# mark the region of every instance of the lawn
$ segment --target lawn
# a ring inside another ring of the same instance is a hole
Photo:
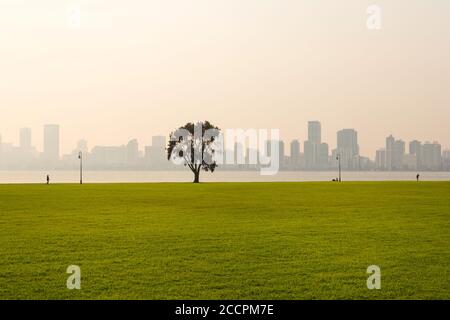
[[[195,185],[190,183],[154,184],[31,185],[0,185],[0,299],[450,299],[450,182],[320,182],[316,183],[208,183]],[[66,284],[68,265],[78,265],[81,269],[81,290],[67,290]],[[366,284],[368,265],[378,265],[381,269],[381,290],[368,290]]]

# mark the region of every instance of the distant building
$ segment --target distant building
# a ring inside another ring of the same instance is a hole
[[[328,145],[321,142],[321,123],[317,121],[308,121],[308,140],[304,144],[304,160],[306,169],[323,169],[328,167],[329,154]]]
[[[422,156],[422,152],[423,152],[422,148],[422,144],[420,141],[416,140],[409,142],[409,155],[414,155],[416,159],[416,167],[417,169],[421,169],[423,165]]]
[[[319,169],[328,169],[329,167],[329,147],[327,143],[320,143],[322,144],[318,145],[317,159],[317,163],[316,167]]]
[[[151,169],[158,170],[167,169],[168,163],[166,152],[166,136],[153,136],[152,139],[152,146],[145,146],[145,154],[144,156],[146,165]]]
[[[403,161],[405,153],[405,142],[402,140],[396,140],[394,144],[393,155],[392,162],[394,171],[395,170],[399,170],[403,169]]]
[[[380,149],[376,151],[375,164],[375,169],[380,170],[385,170],[387,169],[386,164],[386,150],[384,149]]]
[[[442,153],[443,170],[448,171],[450,171],[450,151],[448,148],[446,151],[445,149]]]
[[[285,151],[284,142],[280,140],[268,140],[266,143],[266,154],[269,158],[270,157],[273,155],[271,154],[272,146],[271,148],[272,142],[275,146],[278,145],[278,153],[279,169],[285,167]]]
[[[354,129],[344,129],[337,132],[337,151],[341,158],[341,168],[346,169],[354,170],[359,169],[359,149],[357,133]]]
[[[431,142],[427,142],[423,144],[422,149],[422,170],[438,171],[442,169],[442,158],[441,145],[437,142],[429,143]]]
[[[241,143],[235,142],[234,145],[234,160],[233,164],[236,165],[240,165],[245,164],[245,158],[244,145]]]
[[[19,145],[21,150],[24,152],[29,152],[31,149],[31,129],[29,128],[23,128],[21,129],[20,130]]]
[[[300,142],[297,140],[292,140],[290,146],[290,164],[292,167],[293,168],[298,168],[300,165]]]
[[[59,125],[50,124],[52,125],[44,125],[44,137],[43,156],[44,160],[51,161],[55,161],[59,160],[60,154],[60,146]]]
[[[139,161],[139,148],[137,139],[132,139],[127,145],[127,165],[130,166],[134,166],[138,165]]]
[[[394,170],[403,170],[403,162],[405,151],[405,145],[404,141],[400,140],[396,140],[391,134],[390,136],[386,138],[386,169],[391,171]]]
[[[319,144],[321,143],[321,123],[318,121],[309,121],[308,124],[308,141],[312,143]]]
[[[417,156],[414,154],[405,154],[402,161],[403,169],[409,170],[412,171],[416,171],[418,168]]]
[[[127,163],[128,153],[127,146],[95,146],[92,150],[90,157],[90,166],[97,168],[120,169],[125,168]]]

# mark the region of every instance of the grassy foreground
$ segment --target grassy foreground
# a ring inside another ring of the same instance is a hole
[[[319,183],[232,183],[180,184],[13,185],[0,185],[0,299],[308,299],[450,299],[450,182],[323,182]],[[81,290],[67,290],[66,285],[68,265],[80,265],[82,275]],[[381,266],[382,290],[368,290],[366,269],[370,265]]]

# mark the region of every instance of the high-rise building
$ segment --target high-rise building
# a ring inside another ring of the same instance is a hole
[[[402,170],[403,168],[403,161],[405,153],[405,142],[401,140],[396,140],[394,144],[392,163],[394,171],[395,170]]]
[[[322,143],[318,145],[317,160],[317,168],[322,169],[327,169],[329,166],[329,147],[327,143]]]
[[[20,148],[22,151],[27,152],[31,150],[31,129],[29,128],[24,128],[20,129],[20,143],[19,141]]]
[[[326,144],[322,145],[321,138],[321,123],[317,121],[308,121],[308,140],[304,144],[304,151],[305,169],[320,169],[325,168],[328,164],[328,145]],[[326,156],[326,162],[325,159],[325,153],[327,153]]]
[[[396,140],[394,144],[394,151],[392,159],[392,165],[394,170],[399,170],[403,169],[403,161],[405,153],[405,142],[402,140]]]
[[[293,167],[297,167],[300,163],[300,142],[297,140],[292,140],[290,146],[290,162]]]
[[[245,158],[244,149],[244,145],[241,143],[235,142],[234,147],[234,165],[240,165],[245,164]]]
[[[443,151],[442,154],[443,170],[449,171],[450,169],[450,149],[447,149]]]
[[[128,153],[127,146],[121,145],[123,146],[95,146],[92,150],[90,158],[90,165],[94,168],[103,168],[118,169],[125,168],[127,163],[127,157]]]
[[[376,169],[379,170],[386,170],[386,150],[384,149],[380,149],[376,151],[375,166]]]
[[[50,124],[44,126],[44,135],[43,158],[49,161],[58,161],[60,154],[60,144],[59,129],[59,125]]]
[[[152,145],[145,148],[145,157],[150,164],[151,169],[166,169],[168,165],[168,162],[166,154],[166,136],[152,136]]]
[[[284,142],[281,140],[268,140],[266,143],[266,154],[269,158],[270,157],[273,155],[271,154],[272,148],[272,143],[273,145],[273,146],[278,147],[278,154],[279,168],[281,169],[285,164],[285,151]]]
[[[405,142],[401,140],[397,140],[391,135],[386,138],[386,170],[403,170],[403,161],[405,153]]]
[[[394,147],[395,139],[391,134],[390,136],[386,138],[386,150],[385,148],[386,155],[385,153],[386,169],[388,170],[392,170],[393,166],[392,164],[393,152]]]
[[[359,149],[357,133],[354,129],[344,129],[337,132],[337,151],[340,156],[341,160],[341,165],[343,169],[359,169]]]
[[[423,144],[422,149],[422,169],[428,170],[437,171],[442,169],[442,160],[441,145],[437,142],[429,143],[431,142],[427,142]]]
[[[137,139],[132,139],[127,145],[127,164],[130,165],[135,165],[138,163],[139,159],[139,148]]]
[[[317,147],[318,145],[308,140],[304,142],[304,152],[305,168],[308,169],[314,169],[316,165],[317,161]]]
[[[411,154],[407,153],[409,154],[404,154],[402,161],[402,168],[406,170],[412,171],[416,171],[418,168],[417,161],[417,157],[415,154]]]
[[[416,167],[417,169],[421,169],[422,167],[422,144],[420,141],[416,140],[409,142],[409,155],[414,155],[416,159]]]
[[[312,142],[313,143],[320,144],[321,142],[321,123],[318,121],[309,121],[308,124],[308,141]]]
[[[284,167],[285,165],[285,147],[284,142],[280,140],[279,143],[279,163],[280,169]]]

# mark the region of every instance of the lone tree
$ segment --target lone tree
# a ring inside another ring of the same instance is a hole
[[[219,128],[213,125],[209,121],[189,123],[170,133],[169,142],[167,150],[167,158],[177,164],[183,164],[184,166],[188,166],[194,175],[194,183],[199,183],[200,174],[201,170],[213,172],[217,166],[214,156],[216,146],[216,142],[219,136],[220,130]]]

